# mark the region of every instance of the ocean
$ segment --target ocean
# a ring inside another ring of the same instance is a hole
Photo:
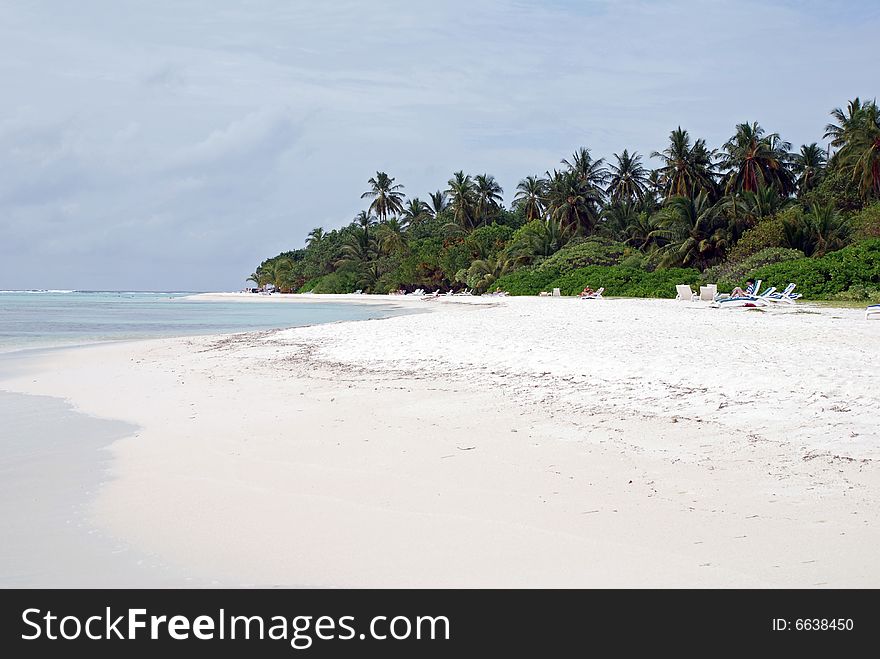
[[[71,346],[110,341],[228,333],[309,325],[329,322],[380,318],[407,312],[387,305],[362,305],[332,302],[312,302],[305,304],[246,303],[195,299],[186,292],[56,291],[0,291],[0,353],[27,349]]]

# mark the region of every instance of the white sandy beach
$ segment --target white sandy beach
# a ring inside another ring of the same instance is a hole
[[[155,340],[57,351],[30,360],[27,368],[0,382],[2,390],[64,398],[83,413],[137,425],[137,433],[113,443],[110,469],[87,510],[94,527],[192,579],[230,586],[577,587],[879,587],[880,409],[880,322],[864,321],[862,310],[799,306],[793,310],[721,310],[667,300],[581,300],[566,298],[446,298],[424,302],[393,296],[351,296],[353,302],[410,304],[433,313],[226,336]],[[256,303],[300,303],[325,296],[227,296]]]

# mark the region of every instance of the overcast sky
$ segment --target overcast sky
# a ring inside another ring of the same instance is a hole
[[[365,204],[359,197],[378,168],[395,177],[410,197],[442,188],[453,170],[495,174],[509,203],[519,178],[546,171],[583,144],[602,157],[627,148],[646,154],[664,147],[669,131],[680,125],[718,147],[741,121],[757,121],[796,145],[821,140],[829,110],[855,96],[874,97],[880,90],[877,43],[880,26],[880,2],[548,1],[509,0],[265,2],[88,0],[44,2],[3,0],[0,11],[0,289],[39,288],[178,290],[238,290],[262,258],[303,245],[305,234],[316,225],[329,229],[348,223]]]

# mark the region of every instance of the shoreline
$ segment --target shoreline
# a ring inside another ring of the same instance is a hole
[[[0,424],[8,433],[2,443],[3,477],[0,481],[0,513],[6,537],[1,551],[3,569],[0,575],[0,588],[59,588],[204,586],[208,583],[188,577],[155,557],[139,551],[123,540],[111,536],[92,522],[89,511],[93,498],[106,481],[111,460],[108,450],[114,441],[139,433],[139,429],[121,421],[99,418],[75,412],[67,402],[57,398],[0,391]]]
[[[870,557],[880,519],[869,503],[879,492],[880,437],[867,413],[877,396],[846,370],[858,361],[818,350],[811,340],[858,328],[840,339],[861,347],[860,360],[878,356],[873,328],[856,323],[855,310],[813,310],[800,314],[714,314],[668,301],[618,301],[601,307],[570,299],[505,298],[503,304],[422,305],[438,312],[241,334],[151,340],[68,349],[32,360],[40,375],[5,378],[0,388],[67,398],[83,413],[135,422],[142,431],[112,443],[113,477],[90,506],[94,523],[137,548],[199,577],[229,585],[399,586],[804,586],[876,587],[880,577]],[[678,348],[701,338],[705,357],[740,336],[751,336],[753,350],[737,357],[692,364]]]

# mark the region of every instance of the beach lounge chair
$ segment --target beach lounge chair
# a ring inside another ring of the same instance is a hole
[[[420,288],[414,290],[411,294],[411,295],[416,296],[421,296],[425,294],[424,290]]]
[[[693,291],[689,285],[676,285],[677,295],[675,300],[684,301],[694,301],[697,299],[697,295]]]
[[[796,285],[795,283],[789,283],[787,287],[781,292],[773,292],[765,298],[772,302],[794,304],[802,295],[793,292]]]
[[[700,286],[700,290],[699,299],[702,301],[714,301],[716,297],[717,293],[717,285],[715,284]]]
[[[758,294],[756,289],[755,297],[760,299],[769,300],[772,296],[776,294],[776,287],[769,287],[764,291]]]
[[[362,289],[358,289],[354,291],[354,294],[359,295],[357,294],[362,294]]]
[[[602,294],[605,290],[604,287],[601,287],[592,294],[584,295],[582,294],[578,297],[581,299],[602,299]]]
[[[871,305],[866,308],[866,319],[880,319],[880,303],[875,305]]]

